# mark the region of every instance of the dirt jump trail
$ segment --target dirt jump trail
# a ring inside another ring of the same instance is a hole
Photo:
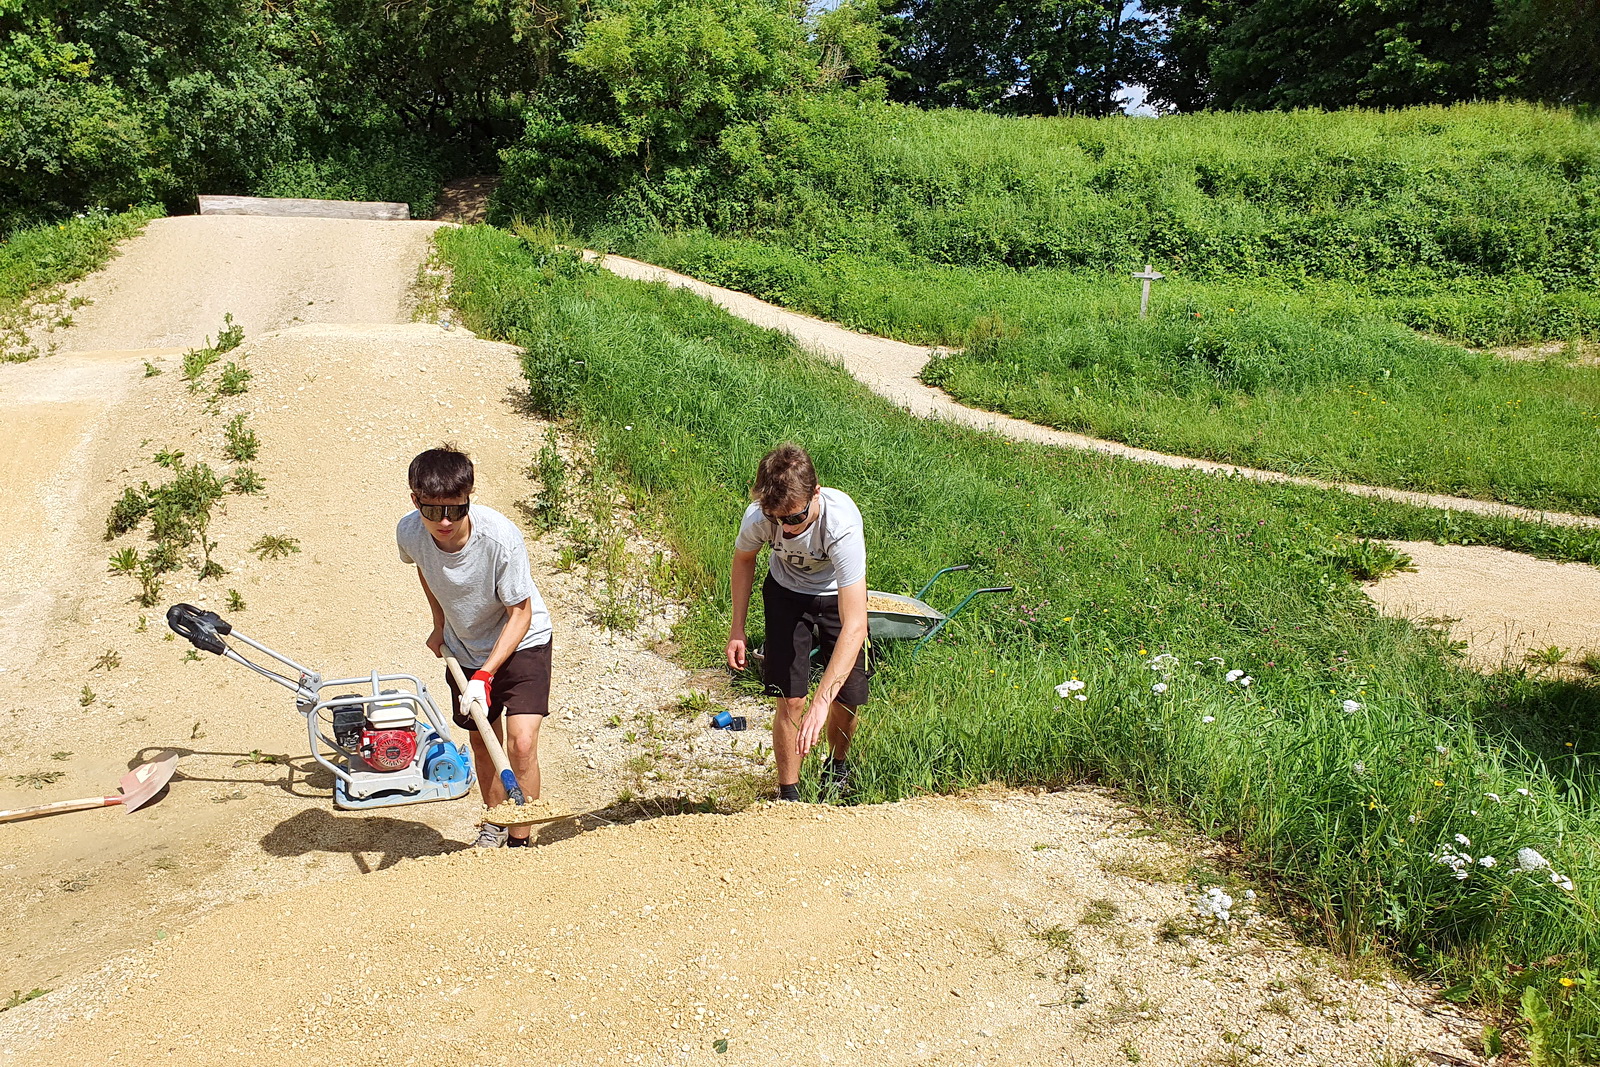
[[[182,757],[168,794],[133,814],[112,808],[0,825],[0,953],[10,990],[50,992],[0,1013],[0,1061],[337,1064],[380,1057],[390,1063],[1030,1063],[1369,1062],[1388,1053],[1470,1063],[1479,1026],[1416,985],[1379,975],[1354,978],[1265,919],[1222,938],[1192,928],[1190,899],[1203,846],[1175,839],[1096,791],[928,799],[865,810],[763,805],[734,816],[672,815],[622,826],[597,816],[542,828],[535,850],[472,852],[475,801],[336,813],[287,690],[167,637],[161,610],[181,599],[219,610],[247,634],[325,672],[411,671],[442,692],[420,589],[392,544],[410,456],[448,437],[478,461],[477,499],[517,519],[534,488],[525,473],[548,428],[523,413],[517,350],[410,318],[406,297],[432,224],[220,217],[160,223],[78,291],[96,295],[54,355],[0,369],[0,427],[9,443],[2,489],[24,521],[5,576],[24,601],[7,605],[1,655],[0,808],[110,792],[127,767],[171,748]],[[622,788],[665,796],[700,788],[705,767],[766,765],[696,719],[666,741],[649,732],[692,681],[655,649],[663,618],[625,638],[597,627],[590,579],[558,565],[558,545],[529,531],[533,570],[556,621],[554,708],[540,743],[547,798],[579,812],[609,803]],[[152,458],[163,449],[226,471],[222,427],[239,414],[259,437],[264,494],[227,496],[209,527],[224,576],[200,583],[193,563],[168,577],[156,608],[135,605],[136,581],[106,570],[112,550],[147,545],[140,532],[105,542],[105,516],[124,487],[171,477]],[[248,330],[233,358],[253,373],[246,393],[226,398],[185,386],[174,350],[215,332],[226,310]],[[327,286],[329,322],[294,321],[303,296],[301,257]],[[266,535],[296,540],[298,552],[263,560],[249,550]],[[138,280],[164,278],[122,334]],[[647,774],[638,763],[648,744],[668,750]]]
[[[586,256],[620,276],[685,288],[721,306],[738,317],[769,329],[782,330],[805,346],[840,361],[844,368],[874,391],[916,415],[960,423],[1018,440],[1101,453],[1176,469],[1190,469],[1263,481],[1330,489],[1417,505],[1564,525],[1600,527],[1600,517],[1541,511],[1489,501],[1322,480],[1158,452],[1050,428],[993,412],[962,405],[941,390],[922,383],[918,376],[930,358],[943,350],[859,333],[840,325],[781,308],[744,293],[716,286],[651,264],[614,255],[585,252]]]

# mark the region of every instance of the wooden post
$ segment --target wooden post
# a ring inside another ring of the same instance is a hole
[[[1151,283],[1164,277],[1160,272],[1154,271],[1152,265],[1147,263],[1143,272],[1135,273],[1131,276],[1136,279],[1142,279],[1142,291],[1140,313],[1141,320],[1147,317],[1151,287]]]

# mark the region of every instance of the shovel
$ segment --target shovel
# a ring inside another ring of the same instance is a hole
[[[526,804],[526,798],[511,769],[507,758],[496,734],[487,718],[487,711],[479,701],[472,701],[465,709],[472,720],[489,754],[509,799],[520,805]],[[445,660],[448,668],[464,701],[468,683],[463,671],[454,657],[446,656]]]
[[[128,813],[148,803],[172,778],[178,759],[178,752],[168,751],[155,760],[136,767],[123,776],[119,783],[120,794],[57,802],[17,809],[0,811],[0,823],[46,814],[90,809],[121,804]]]

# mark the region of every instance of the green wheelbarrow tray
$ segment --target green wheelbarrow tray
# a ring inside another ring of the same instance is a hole
[[[974,599],[980,595],[1013,591],[1014,587],[987,587],[972,591],[947,614],[939,611],[921,599],[941,576],[952,572],[970,569],[970,565],[959,565],[941,569],[930,578],[914,597],[868,589],[868,608],[869,664],[874,664],[883,651],[882,646],[901,641],[913,641],[912,658]],[[759,646],[750,650],[750,670],[760,676],[765,647]],[[819,650],[814,647],[811,652],[813,676],[819,675],[823,665],[816,662]],[[891,602],[905,610],[873,609],[874,603]]]
[[[940,577],[946,574],[969,569],[971,565],[959,565],[941,569],[928,580],[915,596],[907,596],[868,589],[868,628],[870,642],[914,641],[913,657],[976,597],[987,594],[1014,591],[1012,586],[981,588],[970,593],[946,614],[934,608],[922,599]],[[898,606],[904,610],[882,607],[885,602]]]

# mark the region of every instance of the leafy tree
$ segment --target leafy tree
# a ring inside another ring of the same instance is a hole
[[[1155,0],[1143,6],[1158,18],[1161,27],[1160,60],[1148,79],[1151,100],[1173,110],[1372,106],[1390,107],[1508,96],[1570,104],[1600,101],[1600,0]]]
[[[1108,114],[1116,110],[1115,93],[1122,83],[1142,80],[1153,60],[1153,23],[1149,18],[1126,14],[1122,0],[901,0],[891,12],[889,33],[900,42],[889,58],[904,76],[890,84],[891,97],[928,107],[968,107],[1015,114]]]

